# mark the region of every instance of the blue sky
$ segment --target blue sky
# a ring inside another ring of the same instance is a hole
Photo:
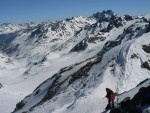
[[[110,9],[114,11],[115,13],[122,14],[141,15],[143,14],[150,13],[150,0],[0,0],[0,23],[12,22],[13,23],[22,23],[30,21],[39,21],[54,20],[58,20],[71,17],[74,16],[78,16],[82,15],[84,16],[88,16],[99,11]]]

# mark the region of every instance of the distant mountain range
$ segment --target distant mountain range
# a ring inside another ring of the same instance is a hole
[[[119,94],[117,103],[121,103],[125,98],[129,97],[134,99],[136,94],[138,94],[138,90],[143,87],[149,87],[150,83],[150,14],[139,16],[135,16],[125,15],[121,16],[116,14],[110,10],[98,12],[88,17],[75,17],[59,21],[52,21],[37,23],[30,22],[23,24],[16,24],[6,23],[0,25],[0,82],[2,86],[0,90],[0,98],[2,101],[0,105],[0,113],[79,113],[100,113],[104,111],[107,104],[107,100],[105,97],[106,93],[105,88],[110,88]],[[142,110],[147,110],[150,106],[149,102],[145,105],[140,100],[139,104],[135,104],[136,107],[140,105]],[[3,105],[4,97],[7,104]]]

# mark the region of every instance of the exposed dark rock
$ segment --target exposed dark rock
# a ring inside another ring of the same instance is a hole
[[[60,79],[61,75],[57,74],[55,76],[55,79],[52,84],[48,89],[47,93],[43,99],[40,101],[44,102],[50,99],[56,94],[59,89],[61,84],[63,83],[59,82],[59,77]]]
[[[33,65],[37,65],[39,63],[35,62],[34,61]]]
[[[45,57],[38,63],[41,63],[47,60],[47,58]]]
[[[98,59],[92,62],[90,62],[88,63],[79,70],[72,75],[70,76],[69,80],[69,84],[70,84],[76,80],[81,78],[85,76],[88,76],[88,74],[87,74],[89,70],[90,70],[92,66],[100,62],[101,60],[102,59]]]
[[[67,67],[61,70],[60,71],[59,73],[54,75],[53,78],[54,80],[50,87],[48,89],[47,93],[43,99],[42,98],[41,102],[44,102],[52,98],[53,98],[53,96],[57,94],[58,92],[59,94],[60,88],[62,85],[63,84],[66,82],[68,82],[68,84],[72,84],[75,80],[80,79],[80,78],[88,76],[87,72],[88,74],[88,72],[94,64],[96,64],[102,60],[98,59],[97,60],[87,63],[86,65],[81,68],[76,72],[68,77],[63,81],[60,82],[59,80],[61,77],[62,70],[64,73],[66,70],[70,70],[72,67],[73,66],[69,67],[71,68]],[[85,85],[87,84],[83,84],[83,87],[87,86]]]
[[[142,17],[143,21],[144,22],[148,23],[148,20],[146,18]]]
[[[40,34],[45,33],[49,30],[46,28],[45,28],[43,24],[39,24],[36,28],[36,30],[31,33],[30,38],[32,38],[38,35],[42,35]]]
[[[100,36],[96,36],[94,37],[90,37],[88,40],[89,43],[96,43],[97,40],[103,41],[107,38],[106,37]]]
[[[86,49],[88,45],[85,41],[84,39],[83,41],[82,41],[79,43],[74,47],[72,49],[70,52],[78,52],[82,51]]]
[[[107,28],[101,30],[101,32],[110,32],[114,27],[119,28],[120,26],[124,26],[123,25],[122,21],[119,20],[121,19],[113,15],[108,21],[109,23],[107,27]]]
[[[37,29],[31,33],[30,37],[35,37],[37,35],[41,34],[42,32],[40,28]]]
[[[150,45],[143,45],[143,50],[148,53],[150,53]]]
[[[24,100],[20,101],[19,103],[16,104],[15,112],[16,111],[20,109],[24,107],[23,106],[26,104],[22,101]]]
[[[130,99],[129,97],[125,98],[122,102],[119,103],[119,107],[113,110],[112,109],[110,113],[142,113],[142,108],[146,106],[149,106],[150,104],[150,84],[148,87],[144,87],[140,88],[139,92],[133,97],[134,98],[130,100]],[[116,112],[117,111],[119,112]]]
[[[142,106],[150,105],[150,84],[148,87],[144,87],[140,88],[139,92],[136,94],[132,100],[132,104],[138,105],[139,104],[144,105]]]
[[[21,113],[29,113],[25,111],[23,112]]]
[[[133,20],[133,17],[129,15],[123,15],[125,16],[125,20],[128,21]]]
[[[106,10],[105,12],[105,10],[102,12],[98,12],[92,15],[93,18],[95,18],[101,22],[101,21],[105,21],[108,22],[109,20],[110,19],[105,16],[106,15],[110,15],[110,16],[114,15],[114,12],[111,10]]]
[[[146,29],[145,33],[146,33],[150,32],[150,20],[148,25],[146,25]]]
[[[138,58],[137,54],[133,53],[130,58],[133,59]]]
[[[4,87],[3,86],[0,82],[0,88]]]
[[[113,24],[109,24],[107,28],[106,27],[105,32],[108,32],[114,28]]]
[[[53,39],[49,42],[55,42],[59,40],[60,39],[54,38],[56,39]]]
[[[117,28],[120,28],[118,27],[123,26],[122,19],[117,17],[118,18],[114,18],[112,19],[111,17],[111,22],[109,22]],[[113,20],[113,21],[112,22],[112,20]]]
[[[74,67],[73,66],[69,66],[69,67],[62,68],[59,73],[60,74],[70,70]]]
[[[150,67],[148,62],[146,60],[142,65],[142,67],[147,69],[150,70]]]
[[[76,36],[81,33],[81,31],[84,29],[82,28],[78,31],[76,31],[74,36]]]

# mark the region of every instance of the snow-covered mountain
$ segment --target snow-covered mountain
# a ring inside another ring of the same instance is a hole
[[[108,87],[119,93],[130,90],[138,85],[142,81],[150,77],[150,22],[148,16],[133,16],[127,15],[119,16],[109,9],[107,11],[99,12],[87,17],[80,16],[58,21],[50,21],[38,23],[12,24],[2,24],[0,27],[0,50],[5,59],[0,57],[0,67],[5,67],[5,69],[0,69],[0,82],[3,86],[0,90],[0,98],[4,101],[3,97],[8,100],[5,104],[0,104],[0,108],[4,108],[0,112],[5,113],[9,113],[13,111],[13,113],[78,113],[76,112],[85,113],[97,113],[101,112],[105,109],[107,102],[105,95],[105,88]],[[6,63],[6,59],[10,59],[11,63]]]

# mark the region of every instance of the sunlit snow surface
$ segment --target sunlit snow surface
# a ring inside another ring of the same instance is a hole
[[[149,54],[145,52],[142,48],[143,45],[149,45],[150,37],[150,33],[144,33],[145,26],[149,23],[143,22],[139,19],[134,19],[129,21],[123,20],[123,25],[118,28],[114,27],[108,32],[100,32],[101,29],[107,27],[109,23],[107,22],[102,22],[101,27],[99,27],[99,21],[93,18],[78,17],[74,17],[68,21],[66,20],[60,21],[58,25],[54,22],[43,23],[44,29],[47,33],[42,37],[35,35],[34,38],[30,36],[33,32],[37,30],[37,24],[33,23],[32,24],[17,25],[2,25],[0,28],[0,34],[4,34],[18,32],[17,37],[9,44],[10,48],[14,48],[13,44],[14,45],[19,44],[18,50],[13,53],[9,53],[10,57],[1,53],[0,56],[0,82],[3,86],[0,90],[0,113],[8,113],[12,112],[15,108],[16,103],[24,99],[26,102],[25,106],[20,110],[14,113],[21,113],[28,110],[35,105],[37,105],[34,109],[32,109],[31,113],[99,113],[103,112],[107,104],[105,88],[108,87],[114,90],[115,92],[120,93],[127,91],[133,88],[142,81],[146,79],[146,78],[150,78],[150,71],[141,67],[142,63],[149,60]],[[61,87],[62,91],[50,100],[45,102],[38,105],[36,104],[41,101],[46,94],[48,89],[52,83],[54,79],[50,79],[54,74],[60,72],[60,68],[61,69],[65,67],[72,66],[72,69],[62,73],[59,81],[63,81],[88,63],[96,60],[99,52],[103,50],[103,48],[107,46],[106,43],[112,41],[117,41],[117,39],[121,35],[124,37],[120,44],[112,48],[103,55],[101,62],[94,65],[92,67],[88,72],[88,76],[75,81],[72,85],[68,85],[67,80]],[[85,50],[77,52],[71,52],[72,48],[82,41],[85,42],[87,41],[88,46]],[[93,43],[88,42],[87,40],[92,37],[99,36],[107,38],[103,41],[97,40]],[[131,37],[130,33],[125,35],[123,30],[129,28],[134,31]],[[133,96],[139,89],[134,90],[127,95]],[[36,88],[41,90],[40,94],[34,96],[36,92]],[[81,82],[86,84],[85,88],[80,88]],[[132,54],[137,54],[137,58],[131,58]],[[125,93],[124,95],[120,96],[120,100],[124,98]],[[55,30],[52,30],[52,27],[56,27]],[[140,31],[136,30],[141,27]],[[31,29],[27,29],[29,25]],[[25,96],[30,95],[27,97]]]

